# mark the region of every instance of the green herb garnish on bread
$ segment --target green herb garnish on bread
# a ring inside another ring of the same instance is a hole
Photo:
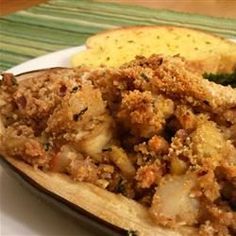
[[[166,26],[146,26],[140,27],[135,27],[121,28],[103,32],[88,38],[86,45],[88,50],[75,54],[72,58],[72,66],[86,65],[96,67],[103,65],[114,67],[118,67],[123,64],[132,60],[138,55],[142,55],[147,57],[153,54],[175,55],[179,54],[185,58],[193,70],[202,73],[231,72],[236,64],[236,43],[230,41],[223,38],[200,31],[186,28]]]

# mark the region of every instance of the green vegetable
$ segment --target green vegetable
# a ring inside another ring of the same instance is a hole
[[[234,72],[230,73],[225,73],[213,74],[211,73],[207,74],[209,73],[204,73],[203,76],[205,78],[216,83],[221,84],[226,86],[229,85],[234,88],[236,88],[236,69]]]

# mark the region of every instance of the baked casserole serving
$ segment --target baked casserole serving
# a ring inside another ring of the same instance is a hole
[[[0,154],[24,162],[45,173],[60,172],[77,182],[88,182],[114,194],[120,194],[144,206],[152,222],[157,225],[175,230],[182,227],[194,228],[197,235],[236,235],[236,90],[204,79],[190,70],[184,60],[178,56],[168,57],[154,55],[148,58],[139,57],[117,69],[80,67],[72,69],[55,68],[46,70],[38,75],[30,76],[23,80],[16,80],[12,73],[4,73],[0,88]]]

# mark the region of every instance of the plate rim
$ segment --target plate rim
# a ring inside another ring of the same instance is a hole
[[[45,69],[55,67],[73,67],[70,63],[70,58],[75,54],[83,51],[87,49],[85,45],[81,45],[79,46],[71,47],[63,49],[48,53],[44,55],[39,56],[26,61],[6,70],[5,72],[16,74],[19,74],[30,71],[35,70]],[[47,65],[49,66],[44,65],[49,60],[53,58],[60,59],[63,61],[52,61]],[[38,65],[37,61],[44,61],[43,65]],[[28,71],[27,69],[26,71],[25,67],[29,67]]]

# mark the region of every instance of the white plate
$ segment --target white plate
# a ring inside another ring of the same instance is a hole
[[[87,48],[84,46],[80,46],[78,47],[74,47],[62,50],[45,55],[28,61],[12,68],[7,72],[11,72],[15,74],[19,74],[25,72],[33,70],[62,66],[63,67],[69,67],[71,66],[70,61],[71,56],[75,54],[85,50]]]
[[[59,210],[50,206],[19,184],[19,182],[5,172],[0,165],[0,187],[1,185],[0,193],[0,236],[24,236],[28,235],[33,236],[82,236],[91,236],[95,234],[77,225],[79,223],[68,215],[64,214]],[[34,59],[12,68],[7,71],[17,74],[28,71],[45,68],[60,66],[70,66],[70,57],[75,53],[85,50],[84,46],[66,49],[56,52]]]

